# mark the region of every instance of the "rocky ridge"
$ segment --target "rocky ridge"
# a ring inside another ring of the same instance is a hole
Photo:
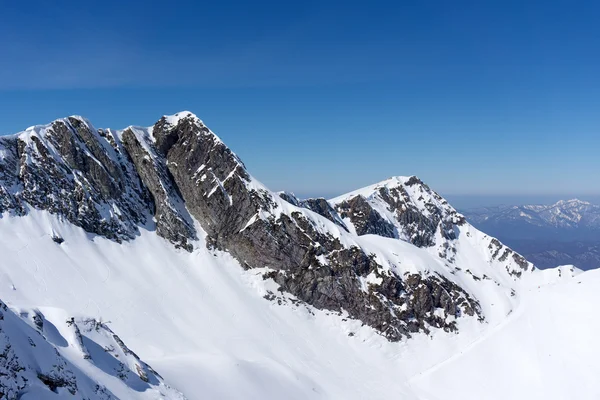
[[[481,305],[471,290],[465,290],[464,281],[493,280],[496,285],[518,279],[523,273],[533,271],[533,266],[497,241],[485,236],[482,274],[460,266],[461,243],[481,247],[481,243],[469,242],[471,228],[460,215],[441,198],[415,177],[382,184],[361,194],[348,195],[337,200],[311,199],[301,201],[292,196],[274,194],[250,175],[241,160],[192,113],[184,112],[162,118],[151,128],[130,127],[120,131],[95,129],[85,118],[71,117],[0,139],[0,212],[24,216],[30,206],[49,211],[92,233],[117,241],[134,240],[140,229],[153,230],[177,247],[190,252],[200,243],[194,219],[206,234],[206,245],[212,249],[231,253],[244,268],[266,268],[265,278],[279,283],[280,289],[317,308],[343,312],[373,327],[391,340],[398,340],[415,332],[429,332],[433,328],[455,331],[457,318],[468,315],[485,320]],[[406,268],[359,237],[368,234],[397,239],[431,251],[424,256],[434,268]],[[506,297],[513,288],[505,287]]]

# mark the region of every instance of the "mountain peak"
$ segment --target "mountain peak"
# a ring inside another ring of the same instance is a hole
[[[560,200],[555,203],[554,206],[574,205],[591,205],[591,203],[586,201],[580,200],[576,198],[572,198],[574,199],[564,200]]]
[[[409,187],[418,184],[425,185],[417,176],[413,175],[411,176],[393,176],[384,180],[347,193],[328,200],[332,203],[337,203],[345,199],[359,195],[365,198],[368,198],[379,192],[383,188],[391,189],[405,186]]]
[[[423,182],[415,175],[403,176],[399,175],[397,176],[393,176],[374,185],[377,186],[386,186],[398,184],[411,186],[415,184],[423,184]]]
[[[46,130],[60,123],[68,125],[75,121],[81,123],[91,130],[96,130],[88,119],[82,116],[78,115],[72,115],[70,116],[56,119],[49,123],[43,124],[39,124],[30,126],[24,130],[15,134],[3,136],[4,138],[26,137],[32,134],[41,134]]]
[[[164,115],[163,118],[170,124],[174,126],[178,124],[182,119],[188,119],[198,123],[204,125],[202,120],[201,120],[193,113],[189,111],[183,111],[170,115]]]

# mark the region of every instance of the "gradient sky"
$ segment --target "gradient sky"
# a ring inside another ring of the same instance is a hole
[[[31,1],[23,2],[3,1],[0,6],[0,135],[14,132],[72,114],[86,115],[96,127],[122,128],[128,125],[151,125],[162,115],[188,109],[195,113],[243,159],[253,175],[274,190],[291,190],[301,195],[335,195],[396,175],[417,175],[444,195],[594,197],[600,193],[600,3],[569,1],[453,1],[343,2],[306,1],[238,2]]]

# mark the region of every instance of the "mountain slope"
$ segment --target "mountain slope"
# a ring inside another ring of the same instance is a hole
[[[515,303],[518,290],[523,281],[535,280],[537,275],[535,267],[521,256],[497,240],[482,233],[466,222],[465,218],[460,214],[445,200],[416,177],[395,177],[329,200],[330,204],[338,211],[344,222],[351,230],[362,237],[373,235],[390,237],[393,241],[410,243],[442,261],[444,269],[461,280],[463,286],[478,299],[482,299],[483,315],[487,318],[501,318],[510,313]]]
[[[410,380],[467,348],[505,320],[481,323],[474,319],[461,318],[457,322],[459,334],[434,330],[428,335],[421,333],[399,343],[389,342],[371,328],[356,320],[310,307],[285,294],[279,296],[280,302],[264,300],[270,292],[278,293],[276,283],[262,278],[262,271],[243,269],[228,253],[206,251],[200,247],[191,253],[174,247],[150,231],[143,231],[136,240],[120,244],[101,237],[91,239],[85,231],[44,211],[33,210],[25,217],[5,217],[0,220],[0,250],[5,257],[0,266],[0,293],[6,302],[28,309],[44,306],[70,310],[68,315],[87,315],[106,322],[132,350],[151,365],[169,383],[190,399],[219,398],[244,399],[299,399],[362,398],[385,399],[391,391],[406,399],[428,399],[436,397],[421,395],[420,389],[444,390],[444,385],[421,385]],[[546,282],[558,288],[572,279],[570,270],[561,271],[541,271],[535,289]],[[514,367],[500,370],[494,379],[506,382],[516,379],[530,367],[514,358]],[[586,359],[600,353],[595,342],[589,342],[584,352],[572,352],[573,359]],[[588,330],[587,319],[575,319],[564,325],[583,332]],[[483,367],[478,373],[470,372],[468,382],[491,378]],[[563,383],[578,379],[580,370],[564,371]],[[525,285],[513,313],[519,312],[529,291]],[[524,347],[522,357],[528,357],[537,351],[535,347]],[[540,326],[549,336],[558,331],[554,326]],[[58,232],[65,241],[59,245],[50,236]],[[493,357],[503,356],[505,347],[490,347],[498,352]],[[499,394],[489,393],[488,399],[505,399]],[[573,297],[574,301],[584,301],[585,297]],[[589,297],[592,307],[596,297]],[[455,373],[450,367],[445,373]]]
[[[600,271],[595,270],[586,272],[567,282],[532,288],[524,294],[522,305],[502,324],[491,330],[449,359],[431,369],[419,374],[411,381],[411,385],[418,388],[418,396],[425,399],[487,399],[491,398],[506,399],[589,399],[600,398],[600,387],[595,383],[598,371],[597,360],[599,348],[595,334],[599,327],[597,321],[588,317],[596,313],[596,306],[599,300]],[[563,323],[566,317],[573,323]]]
[[[182,395],[165,384],[160,376],[125,345],[123,341],[102,322],[94,319],[69,317],[63,310],[51,309],[44,310],[45,314],[38,309],[11,310],[0,300],[0,397],[4,399],[54,399],[58,398],[111,400],[119,398],[144,399],[185,399]]]
[[[71,117],[0,139],[0,205],[0,249],[5,259],[0,265],[0,297],[15,309],[59,309],[105,321],[136,352],[189,398],[385,398],[392,392],[409,399],[423,398],[410,379],[448,359],[522,308],[529,288],[570,281],[578,270],[567,268],[540,272],[515,252],[469,225],[461,215],[417,178],[395,178],[333,200],[315,199],[302,201],[271,192],[249,174],[241,160],[193,114],[184,112],[162,118],[151,128],[130,127],[119,131],[96,129],[82,117]],[[106,385],[117,397],[126,398],[117,386]]]

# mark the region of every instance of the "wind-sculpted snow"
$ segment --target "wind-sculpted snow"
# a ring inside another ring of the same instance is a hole
[[[9,400],[22,399],[53,399],[57,398],[89,400],[138,399],[184,399],[183,395],[166,385],[160,376],[125,345],[122,340],[103,323],[94,319],[68,317],[65,311],[54,309],[43,311],[52,314],[50,319],[39,309],[25,309],[13,310],[0,300],[0,398]]]

